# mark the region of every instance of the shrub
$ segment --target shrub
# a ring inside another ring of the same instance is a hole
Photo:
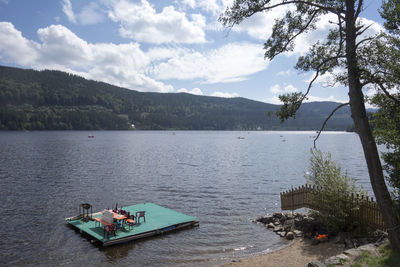
[[[350,216],[353,214],[359,209],[359,206],[351,200],[351,194],[368,196],[361,186],[356,185],[354,180],[348,177],[347,174],[342,173],[341,167],[332,160],[330,153],[323,153],[318,150],[311,150],[310,166],[309,171],[305,176],[307,183],[313,186],[317,189],[313,195],[314,204],[319,212],[321,220],[330,232],[350,231],[357,227],[357,222]]]

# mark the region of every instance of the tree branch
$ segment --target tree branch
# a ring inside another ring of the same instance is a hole
[[[313,7],[315,7],[322,10],[336,14],[342,18],[344,19],[344,17],[340,14],[345,12],[343,10],[331,8],[315,3],[307,1],[295,0],[291,0],[293,1],[288,1],[279,3],[262,9],[262,11],[272,9],[279,6],[291,4],[304,4]]]
[[[377,83],[380,88],[385,94],[387,97],[394,101],[399,105],[400,105],[400,100],[390,94],[386,89],[382,83],[378,82]]]
[[[333,116],[336,111],[344,106],[351,104],[348,102],[346,103],[344,103],[336,107],[324,121],[322,126],[318,133],[318,134],[314,140],[314,148],[316,148],[316,142],[319,137],[321,133],[324,129],[328,120]]]
[[[364,26],[359,27],[358,29],[357,27],[357,31],[356,35],[359,36],[361,35],[373,25],[373,23],[372,23],[369,25],[364,27]],[[362,29],[363,28],[365,29]],[[362,31],[359,31],[360,30]]]
[[[313,13],[311,17],[304,27],[301,27],[297,33],[293,36],[287,40],[285,44],[281,50],[286,51],[286,50],[288,46],[294,39],[305,31],[313,21],[315,17],[318,13],[321,10],[317,9],[313,12]],[[280,51],[279,53],[281,53]]]
[[[336,56],[327,58],[316,67],[316,73],[314,77],[310,82],[309,84],[306,92],[302,98],[300,102],[301,102],[305,99],[309,92],[312,86],[315,81],[319,76],[320,70],[322,66],[332,60],[336,60],[340,58],[344,58],[346,57],[342,55],[338,55]]]
[[[355,14],[355,18],[358,18],[359,14],[361,13],[363,4],[363,0],[359,0],[359,1],[356,13]]]
[[[373,40],[376,38],[374,37],[370,37],[366,38],[360,41],[356,44],[356,48],[360,47],[358,46],[360,45],[364,42]]]
[[[268,11],[272,9],[277,7],[282,6],[293,4],[303,4],[308,6],[317,8],[326,12],[330,12],[344,19],[346,18],[341,14],[344,14],[346,10],[337,8],[332,8],[305,0],[296,0],[284,1],[273,5],[267,6],[272,1],[268,0],[258,6],[257,5],[247,8],[247,10],[243,10],[238,6],[239,11],[237,11],[237,18],[232,12],[229,18],[223,18],[223,16],[220,16],[219,21],[223,23],[223,25],[228,27],[232,27],[236,24],[239,24],[245,18],[251,17],[253,15],[259,12]],[[231,8],[226,8],[225,14],[230,13],[228,10]],[[234,5],[238,4],[237,0]]]
[[[338,21],[339,31],[340,40],[339,41],[339,45],[338,54],[337,54],[338,56],[341,52],[342,51],[344,42],[343,33],[342,19],[339,15],[338,17]]]

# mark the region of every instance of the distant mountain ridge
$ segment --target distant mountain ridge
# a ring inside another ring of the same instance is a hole
[[[78,76],[59,71],[44,70],[40,71],[0,66],[0,130],[119,130],[132,129],[132,123],[136,129],[169,130],[319,130],[324,120],[338,104],[333,102],[320,102],[304,103],[300,109],[295,119],[290,119],[282,124],[274,114],[280,106],[251,100],[243,98],[224,98],[194,95],[183,93],[160,93],[140,92],[111,85],[106,83],[84,79]],[[344,107],[336,112],[326,126],[326,130],[344,130],[352,123],[349,107]]]

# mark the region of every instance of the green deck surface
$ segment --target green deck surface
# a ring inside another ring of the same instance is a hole
[[[189,216],[173,210],[151,203],[144,203],[135,205],[123,207],[124,210],[134,215],[139,211],[145,211],[146,222],[144,222],[143,218],[140,218],[140,223],[130,228],[130,231],[128,225],[125,225],[123,229],[116,231],[116,237],[112,233],[107,239],[107,234],[104,238],[104,228],[94,221],[83,222],[82,220],[72,220],[67,222],[82,231],[102,242],[106,242],[134,236],[153,231],[160,231],[171,226],[190,222],[197,221],[196,217]],[[102,215],[92,216],[101,218]]]

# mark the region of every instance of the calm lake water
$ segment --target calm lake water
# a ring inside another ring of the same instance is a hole
[[[315,132],[285,132],[149,131],[102,131],[96,132],[70,131],[52,132],[0,132],[0,265],[105,265],[200,266],[218,265],[222,262],[275,249],[285,243],[275,235],[261,226],[250,221],[258,216],[280,210],[279,193],[305,183],[304,174],[307,170],[309,158]],[[145,202],[152,202],[199,218],[200,226],[166,235],[107,248],[98,247],[75,231],[66,226],[64,218],[77,214],[78,205],[85,202],[92,203],[95,212],[116,204],[129,205]],[[334,159],[355,179],[369,189],[368,176],[359,139],[355,134],[337,132],[322,134],[317,145],[322,151],[330,151]],[[92,133],[96,138],[87,138]]]

